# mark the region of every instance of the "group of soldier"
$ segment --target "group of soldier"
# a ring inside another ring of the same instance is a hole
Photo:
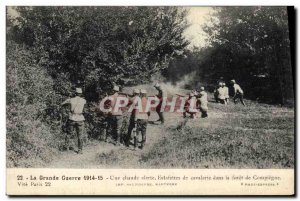
[[[150,111],[146,110],[148,98],[146,89],[134,89],[132,95],[128,96],[128,94],[125,95],[129,100],[127,106],[133,105],[136,103],[135,99],[139,98],[141,103],[142,110],[136,108],[130,111],[129,124],[126,136],[122,136],[122,129],[124,112],[121,108],[105,113],[105,123],[106,123],[103,134],[105,143],[109,140],[109,136],[113,136],[113,132],[115,137],[114,143],[117,147],[123,144],[129,148],[132,138],[135,151],[138,147],[138,143],[140,143],[139,149],[144,149],[146,138],[146,133]],[[68,121],[68,131],[65,138],[65,149],[70,150],[70,138],[75,132],[78,146],[77,154],[82,154],[84,121],[83,112],[86,102],[82,94],[82,88],[76,88],[76,93],[75,97],[66,100],[61,105],[69,104],[71,106]],[[187,118],[187,115],[193,119],[197,118],[198,114],[201,113],[201,118],[208,118],[207,94],[204,87],[201,87],[200,90],[195,90],[189,93],[184,103],[183,117]],[[167,97],[166,93],[158,83],[153,86],[158,92],[156,96],[159,101],[155,108],[159,118],[156,122],[165,123],[164,112],[161,108],[163,103],[163,98]],[[222,104],[228,104],[229,100],[229,91],[222,79],[218,84],[214,93],[216,101]],[[111,92],[108,96],[110,101],[106,106],[114,108],[117,98],[121,96],[120,90],[119,86],[114,86]],[[243,92],[240,86],[236,84],[235,80],[231,80],[234,91],[233,99],[235,103],[238,98],[244,106],[245,105],[243,98]],[[138,140],[139,136],[143,137],[140,141]]]
[[[221,77],[217,84],[217,86],[215,90],[214,91],[214,97],[217,103],[219,103],[227,105],[229,102],[229,88],[227,87],[225,82],[224,82],[222,77]],[[240,85],[237,84],[235,80],[231,80],[230,83],[232,85],[233,91],[233,100],[235,104],[238,98],[245,107],[245,103],[243,99],[244,93],[240,86]]]
[[[134,99],[138,97],[140,98],[143,110],[134,109],[131,111],[127,136],[123,137],[122,134],[122,128],[124,112],[121,108],[105,113],[105,127],[103,135],[104,137],[104,141],[107,142],[110,135],[111,137],[111,130],[115,135],[115,145],[120,146],[122,143],[129,147],[132,137],[134,140],[134,149],[137,149],[138,139],[140,133],[142,137],[141,144],[139,148],[143,149],[146,141],[146,132],[148,121],[150,115],[150,111],[146,112],[145,108],[147,103],[147,91],[144,89],[134,89],[132,95],[127,98],[129,98],[129,102],[127,106],[129,106],[135,102]],[[75,93],[75,97],[68,99],[61,104],[62,106],[68,104],[71,106],[70,109],[69,118],[67,123],[68,127],[65,139],[65,148],[67,151],[74,148],[70,146],[70,139],[73,134],[76,133],[76,138],[78,141],[78,149],[77,153],[82,155],[83,136],[82,138],[83,133],[85,117],[84,119],[83,112],[86,102],[82,95],[82,88],[76,88]],[[164,124],[165,120],[163,112],[161,109],[162,104],[162,100],[166,95],[165,91],[161,87],[158,83],[154,86],[158,93],[156,96],[160,101],[156,107],[156,111],[159,117],[158,122]],[[120,86],[114,86],[111,92],[108,96],[110,101],[105,105],[114,109],[116,103],[117,97],[124,95],[120,91]]]

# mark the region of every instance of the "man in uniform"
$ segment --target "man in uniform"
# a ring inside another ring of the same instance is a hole
[[[199,106],[201,113],[201,117],[204,118],[208,117],[207,111],[208,113],[208,109],[207,102],[208,104],[207,93],[205,91],[204,87],[202,87],[201,86],[200,91],[198,98],[198,103],[201,105]]]
[[[131,137],[131,132],[132,134],[133,129],[136,129],[136,118],[135,120],[136,115],[136,111],[137,110],[133,109],[130,115],[128,130],[128,131],[125,141],[125,145],[128,146],[129,146]],[[129,100],[129,104],[127,105],[131,105],[137,102],[134,100],[137,98],[139,98],[140,92],[140,90],[138,89],[134,89],[133,92],[133,97]]]
[[[116,135],[115,137],[116,137],[115,145],[120,146],[121,144],[121,131],[123,120],[123,112],[120,107],[116,112],[115,110],[117,98],[119,97],[119,93],[120,89],[119,86],[114,86],[111,94],[109,97],[111,101],[110,102],[110,106],[111,110],[107,115],[107,125],[105,135],[105,141],[107,141],[108,136],[108,132],[109,128],[112,128]]]
[[[195,98],[195,94],[194,92],[190,92],[188,98],[185,103],[184,108],[183,117],[186,118],[186,114],[188,113],[192,119],[195,119],[197,115],[196,107],[197,101],[196,96]]]
[[[231,80],[232,86],[233,84],[234,94],[233,99],[234,103],[236,103],[236,99],[240,99],[241,103],[245,106],[246,106],[243,99],[244,93],[240,86],[238,84],[237,85],[235,80]]]
[[[148,120],[150,113],[149,111],[146,111],[147,103],[147,91],[143,89],[140,90],[141,96],[141,107],[142,111],[138,110],[136,112],[136,118],[135,116],[136,122],[136,127],[137,125],[136,132],[137,132],[136,134],[138,137],[140,133],[142,135],[142,139],[140,148],[143,149],[144,145],[145,147],[146,137],[146,130],[147,128]],[[135,145],[135,150],[137,146],[137,140],[135,140],[134,147]]]
[[[156,107],[156,111],[159,117],[160,118],[156,121],[161,121],[161,124],[164,124],[164,120],[165,122],[163,111],[161,111],[162,104],[164,96],[165,97],[167,97],[167,95],[164,90],[163,91],[161,87],[157,82],[154,86],[158,92],[157,99],[158,97],[160,101],[159,102],[158,106]]]
[[[223,84],[224,83],[220,82],[218,87],[215,92],[215,95],[218,103],[219,102],[222,104],[226,104],[225,97],[225,90],[223,86]]]
[[[224,81],[222,84],[223,89],[224,87],[223,91],[224,89],[225,103],[228,104],[229,102],[229,89],[226,85]]]
[[[70,137],[74,132],[74,130],[76,130],[78,146],[78,154],[82,154],[83,138],[84,121],[85,119],[83,115],[84,104],[85,105],[86,104],[86,100],[82,97],[82,89],[80,88],[76,88],[76,93],[75,97],[68,99],[61,104],[62,105],[70,104],[71,106],[71,113],[70,113],[68,122],[69,126],[69,131],[66,136],[65,141],[65,145],[67,150],[69,150]]]

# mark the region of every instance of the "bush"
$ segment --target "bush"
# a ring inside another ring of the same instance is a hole
[[[59,129],[59,117],[54,121],[48,122],[46,117],[50,115],[49,111],[52,111],[52,117],[57,110],[49,110],[59,99],[58,95],[55,94],[52,87],[53,83],[52,79],[46,74],[44,70],[37,65],[33,58],[30,50],[26,50],[23,46],[18,45],[13,42],[9,41],[7,43],[7,89],[7,106],[6,110],[7,114],[7,167],[22,167],[39,166],[50,160],[55,151],[53,148],[57,146],[57,142],[61,137]]]

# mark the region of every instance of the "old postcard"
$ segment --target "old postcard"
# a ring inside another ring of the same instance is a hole
[[[86,6],[6,6],[6,137],[7,195],[160,195],[294,195],[295,181],[295,126],[293,70],[293,8],[265,6],[235,7],[158,7],[124,6],[114,7]]]

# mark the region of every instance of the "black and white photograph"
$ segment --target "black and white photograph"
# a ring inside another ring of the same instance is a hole
[[[219,6],[215,7],[157,6],[6,6],[6,168],[116,169],[295,169],[295,106],[293,49],[294,23],[291,17],[294,11],[294,7],[278,6]]]

